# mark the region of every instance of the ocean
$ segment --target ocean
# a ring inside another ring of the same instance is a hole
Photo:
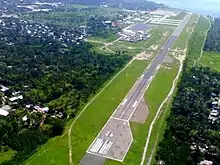
[[[152,0],[158,3],[161,3],[172,7],[179,8],[187,10],[198,13],[198,14],[209,15],[213,16],[214,17],[220,17],[220,0]]]

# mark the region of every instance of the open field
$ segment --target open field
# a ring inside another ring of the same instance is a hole
[[[153,116],[154,117],[159,107],[164,100],[167,96],[173,84],[173,82],[178,72],[179,67],[179,63],[176,59],[172,64],[166,64],[165,67],[167,68],[161,68],[158,73],[158,74],[153,81],[152,84],[151,91],[150,89],[147,93],[147,98],[146,98],[149,108],[149,110],[155,112]],[[148,159],[154,149],[154,146],[157,145],[159,139],[158,138],[162,133],[163,135],[163,129],[160,128],[164,121],[163,112],[163,110],[162,113],[155,123],[154,127],[153,128],[147,152],[146,159]],[[154,92],[156,91],[161,91],[159,92]]]
[[[166,121],[170,114],[172,105],[172,102],[177,91],[177,87],[175,90],[175,91],[172,96],[171,99],[170,98],[163,107],[161,111],[161,113],[157,120],[157,121],[154,126],[154,131],[152,135],[154,135],[155,136],[151,138],[151,140],[150,144],[152,145],[151,150],[148,150],[146,162],[147,164],[150,158],[149,156],[151,155],[152,157],[150,165],[152,165],[156,164],[156,162],[155,158],[158,147],[159,142],[163,139],[163,136],[167,125],[167,121]]]
[[[203,52],[202,58],[200,60],[197,64],[197,66],[209,67],[210,68],[215,71],[220,72],[220,53],[212,52]]]
[[[1,163],[10,159],[15,153],[13,150],[10,149],[6,152],[0,152],[0,163]]]
[[[177,90],[177,88],[175,88],[175,90],[172,95],[165,103],[162,108],[158,117],[153,127],[152,133],[150,139],[146,156],[145,163],[146,164],[150,161],[152,165],[155,163],[155,157],[159,142],[162,140],[166,126],[167,123],[166,120],[169,116],[170,112],[170,109],[172,105],[172,101],[174,97]],[[173,66],[171,72],[172,70],[173,74],[175,73],[174,77],[170,77],[170,80],[169,85],[173,86],[173,82],[177,75],[179,67],[179,63],[176,59],[174,64],[171,65]],[[162,102],[158,103],[160,106]],[[166,96],[165,95],[163,100],[164,102],[164,100]],[[169,87],[169,91],[171,88],[172,87]],[[168,67],[170,67],[169,64]],[[161,78],[162,80],[162,75]],[[163,76],[165,76],[164,74]]]
[[[113,35],[108,35],[110,36],[103,38],[105,37],[88,37],[88,40],[92,40],[100,42],[107,43],[112,42],[118,38],[117,34],[111,34]]]
[[[181,20],[183,20],[187,13],[185,12],[181,12],[175,16],[168,17],[168,19]]]
[[[106,122],[109,117],[115,109],[125,96],[131,87],[144,70],[147,65],[146,61],[134,61],[131,65],[118,76],[95,100],[86,110],[83,114],[77,121],[73,127],[72,136],[72,146],[73,164],[78,164],[84,155],[88,147]],[[49,141],[44,145],[38,149],[38,151],[27,161],[25,165],[31,164],[32,165],[40,165],[38,164],[47,165],[64,165],[68,164],[68,142],[67,133],[63,136],[54,138]]]
[[[184,50],[186,48],[187,42],[189,36],[196,24],[196,22],[199,16],[197,14],[193,14],[191,17],[191,18],[186,26],[182,32],[180,36],[175,43],[173,47],[174,50],[178,48],[179,49]]]
[[[146,139],[146,136],[148,132],[151,123],[160,105],[167,95],[172,85],[173,80],[175,77],[177,73],[178,69],[178,65],[177,61],[176,61],[171,64],[167,64],[166,66],[167,68],[162,67],[151,84],[145,96],[145,99],[149,107],[149,111],[150,111],[149,115],[145,123],[143,124],[142,124],[131,122],[131,127],[134,138],[134,140],[130,150],[129,151],[127,156],[126,157],[124,162],[122,163],[110,160],[106,161],[105,165],[120,165],[118,164],[129,165],[140,164],[142,154]],[[158,92],[154,92],[156,91],[160,91],[160,93],[158,96]],[[172,69],[167,69],[168,67],[172,67]]]
[[[204,41],[206,38],[207,32],[209,28],[210,24],[208,19],[202,16],[200,16],[200,17],[194,30],[194,31],[191,36],[189,42],[187,60],[188,60],[187,65],[188,63],[188,67],[192,67],[194,65],[195,61],[199,59],[201,55],[201,52],[203,47]]]

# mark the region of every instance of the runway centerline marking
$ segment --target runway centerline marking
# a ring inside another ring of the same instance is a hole
[[[135,101],[135,104],[134,102],[133,107],[136,107],[138,102],[139,101]]]

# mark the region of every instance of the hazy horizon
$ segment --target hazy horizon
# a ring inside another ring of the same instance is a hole
[[[205,14],[209,14],[215,16],[220,16],[220,9],[219,11],[220,4],[220,0],[193,0],[195,1],[187,0],[155,0],[151,0],[158,3],[162,3],[173,7],[181,8],[189,10],[200,13]]]

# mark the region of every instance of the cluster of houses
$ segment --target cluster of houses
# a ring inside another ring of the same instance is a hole
[[[208,118],[213,122],[215,122],[219,120],[220,118],[220,99],[216,94],[212,93],[212,101],[211,105],[212,103],[211,111]]]
[[[14,42],[13,37],[7,35],[6,33],[10,31],[10,34],[12,34],[26,37],[27,36],[39,39],[44,41],[54,41],[58,42],[66,47],[66,46],[71,45],[78,42],[79,41],[83,40],[84,36],[79,32],[72,28],[66,29],[62,29],[52,26],[45,25],[43,24],[30,22],[16,18],[10,18],[1,16],[0,21],[0,34],[6,37],[2,37],[1,40],[9,44],[9,45],[13,45],[15,41]]]
[[[9,115],[10,112],[15,110],[12,109],[13,105],[19,104],[18,103],[19,100],[23,100],[23,94],[22,96],[21,91],[17,91],[19,92],[13,92],[10,97],[3,95],[2,98],[3,102],[1,107],[0,105],[0,116],[5,116]],[[47,113],[49,110],[49,108],[47,107],[43,107],[36,105],[28,104],[30,105],[26,105],[26,108],[33,112]],[[0,85],[0,90],[2,94],[6,93],[9,89],[9,88],[2,85]],[[23,119],[25,122],[26,117]]]
[[[122,32],[119,32],[118,35],[119,36],[121,41],[134,42],[135,42],[135,43],[140,41],[149,39],[151,36],[150,34],[146,33],[145,32],[140,30],[138,31],[133,31],[129,29],[126,29],[122,30]]]
[[[51,11],[55,8],[59,7],[59,6],[63,4],[60,2],[54,3],[56,2],[50,3],[45,2],[41,3],[42,2],[36,2],[32,4],[20,4],[16,6],[19,9],[23,11],[32,12],[47,12]]]

